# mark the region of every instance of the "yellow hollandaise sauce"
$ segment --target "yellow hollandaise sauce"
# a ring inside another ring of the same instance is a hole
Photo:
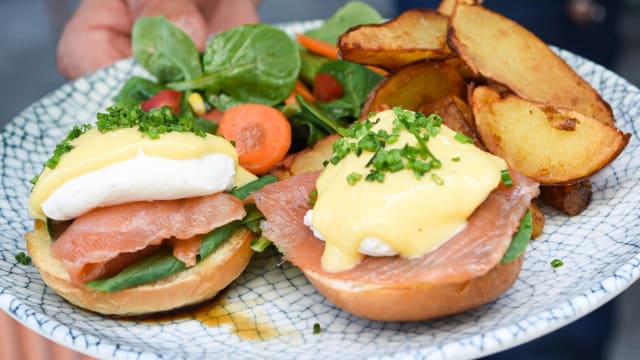
[[[242,184],[252,180],[256,177],[237,166],[237,153],[234,147],[227,141],[220,137],[208,134],[204,136],[197,136],[189,132],[170,132],[161,134],[156,140],[145,136],[135,128],[124,128],[102,133],[96,128],[92,128],[71,142],[73,149],[61,156],[59,163],[53,169],[45,167],[33,188],[29,202],[29,212],[34,218],[41,219],[45,218],[40,206],[56,189],[69,180],[116,163],[132,159],[142,152],[147,155],[176,160],[183,160],[192,159],[215,153],[225,154],[232,158],[236,167],[234,184]]]
[[[383,147],[388,153],[393,149],[406,149],[405,145],[428,149],[432,166],[420,176],[405,164],[404,169],[384,172],[384,179],[366,176],[372,172],[373,157],[377,151],[364,151],[358,156],[353,150],[336,163],[332,163],[327,166],[317,180],[317,198],[313,210],[312,225],[325,239],[326,243],[321,265],[325,271],[336,272],[347,270],[356,265],[363,256],[358,250],[361,242],[368,237],[377,238],[388,245],[403,257],[414,258],[434,250],[465,227],[467,219],[473,212],[500,183],[502,172],[507,166],[504,160],[481,150],[468,141],[461,141],[461,135],[438,123],[439,130],[435,136],[429,136],[427,141],[417,139],[416,134],[423,130],[411,125],[412,132],[399,125],[398,115],[414,114],[397,109],[384,111],[370,118],[373,123],[369,132],[393,134],[393,141],[389,140]],[[362,132],[351,142],[359,144],[362,137]]]

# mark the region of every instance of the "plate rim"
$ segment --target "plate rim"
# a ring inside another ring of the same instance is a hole
[[[481,349],[473,346],[464,346],[462,354],[454,345],[460,341],[421,346],[418,350],[396,352],[383,356],[401,357],[421,355],[438,347],[443,359],[452,356],[466,358],[488,355],[515,347],[552,332],[591,313],[616,297],[640,278],[640,251],[635,256],[617,268],[615,272],[592,286],[589,290],[567,299],[544,311],[528,317],[514,324],[493,329],[485,333],[473,335],[464,341],[475,343],[480,339],[516,327],[522,329],[521,334],[516,336],[508,345],[494,343]],[[55,324],[55,329],[64,329],[65,335],[79,331],[66,324],[59,322],[48,314],[38,312],[15,295],[0,289],[0,305],[0,309],[22,325],[50,340],[84,354],[101,358],[110,358],[150,356],[157,358],[164,358],[163,356],[144,349],[138,349],[128,344],[123,346],[82,331],[83,336],[98,340],[94,342],[86,341],[84,347],[79,346],[65,336],[56,335],[62,331],[45,331],[43,324],[50,322]],[[105,72],[113,70],[135,61],[131,58],[126,58],[106,67],[97,70],[87,75],[59,86],[31,104],[3,126],[0,135],[4,148],[6,140],[6,129],[45,99],[74,86],[81,81],[89,81]],[[600,72],[602,78],[620,81],[625,90],[640,101],[640,89],[612,70],[567,50],[551,46],[564,60],[573,57],[581,63],[587,63],[595,67],[596,71]],[[304,26],[304,24],[319,24],[322,20],[309,20],[307,21],[280,23],[276,26]],[[545,326],[532,329],[531,324],[546,316]],[[564,311],[559,311],[563,316],[553,313],[569,306],[575,310],[570,316]],[[106,352],[107,346],[115,349],[110,353]],[[448,354],[449,348],[456,353]],[[44,291],[52,292],[48,288]],[[634,119],[634,123],[640,120]]]

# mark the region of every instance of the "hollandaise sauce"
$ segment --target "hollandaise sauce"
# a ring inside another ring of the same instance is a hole
[[[437,115],[426,116],[416,113],[395,109],[382,112],[372,117],[356,129],[344,134],[343,141],[334,147],[335,155],[317,180],[317,197],[312,215],[312,226],[326,241],[322,262],[323,270],[333,272],[344,271],[356,265],[362,258],[359,248],[364,240],[376,239],[387,245],[401,256],[413,258],[434,250],[465,227],[467,219],[501,181],[501,172],[508,167],[503,160],[479,149],[466,138],[443,125]]]

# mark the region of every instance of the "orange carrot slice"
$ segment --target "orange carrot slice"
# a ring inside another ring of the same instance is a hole
[[[339,51],[338,47],[334,45],[327,42],[310,37],[300,33],[296,33],[296,38],[299,43],[308,50],[319,55],[321,55],[331,59],[339,59]],[[384,76],[388,75],[388,72],[386,70],[370,65],[366,65],[370,70]]]
[[[291,127],[287,119],[279,110],[263,104],[248,103],[232,107],[225,111],[218,126],[218,133],[224,136],[228,141],[234,141],[239,158],[239,164],[249,171],[257,175],[265,174],[275,165],[284,158],[291,144]]]
[[[291,104],[295,102],[295,98],[296,94],[300,94],[304,99],[311,103],[315,103],[316,100],[311,92],[301,80],[297,79],[293,90],[289,96],[285,100],[285,104]]]
[[[296,33],[296,38],[299,43],[308,50],[314,53],[333,59],[339,59],[339,53],[338,48],[336,45],[320,40],[314,38],[300,33]]]

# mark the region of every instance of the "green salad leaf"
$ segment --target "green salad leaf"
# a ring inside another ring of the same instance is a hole
[[[169,83],[169,87],[178,90],[190,90],[195,89],[204,90],[208,100],[213,106],[222,110],[237,104],[250,102],[274,105],[281,103],[292,91],[300,69],[300,58],[296,44],[283,30],[268,24],[249,24],[236,27],[216,35],[209,43],[203,55],[204,73],[200,77],[185,81]]]
[[[113,99],[116,104],[119,104],[125,107],[134,107],[149,99],[162,90],[166,88],[165,87],[149,79],[137,76],[133,76],[128,79],[119,92]]]
[[[335,119],[339,119],[345,117],[358,118],[362,107],[369,93],[383,77],[362,65],[342,60],[336,60],[325,63],[318,69],[318,73],[327,73],[333,76],[342,86],[344,90],[344,95],[340,98],[328,103],[318,103],[318,106]]]
[[[350,1],[338,10],[318,28],[306,31],[305,34],[312,37],[334,44],[337,42],[338,37],[350,28],[357,25],[379,23],[383,21],[382,17],[376,9],[364,2],[360,1]]]
[[[531,215],[530,210],[527,210],[521,221],[521,222],[517,231],[513,237],[509,247],[506,252],[502,259],[502,263],[507,263],[512,261],[518,258],[526,249],[530,240],[533,229],[532,219]]]
[[[148,71],[156,77],[160,83],[183,80],[189,80],[199,77],[202,72],[202,65],[200,59],[200,53],[190,37],[180,29],[162,16],[154,17],[140,17],[135,21],[132,31],[132,50],[134,58]]]
[[[171,248],[166,247],[149,255],[129,266],[119,273],[111,277],[102,279],[98,279],[87,282],[85,286],[92,289],[110,292],[119,290],[139,285],[165,277],[178,272],[186,268],[185,264],[173,256]]]

